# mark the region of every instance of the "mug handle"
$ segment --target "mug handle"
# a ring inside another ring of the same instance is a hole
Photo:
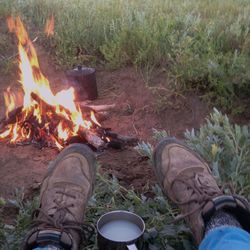
[[[127,245],[128,250],[138,250],[138,249],[135,244],[130,244],[132,245]]]

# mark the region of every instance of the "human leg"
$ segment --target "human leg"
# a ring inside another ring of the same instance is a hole
[[[209,225],[216,225],[215,228],[224,227],[242,227],[245,231],[250,232],[250,207],[248,203],[244,198],[237,196],[231,196],[223,195],[211,173],[210,167],[201,157],[177,140],[172,138],[167,138],[158,144],[154,152],[154,170],[159,183],[165,195],[175,203],[180,209],[182,213],[181,217],[185,218],[190,227],[195,239],[198,244],[202,241],[207,231],[206,240],[212,237],[207,238],[210,234]],[[214,219],[214,216],[219,210],[220,212]],[[220,222],[218,225],[215,219]]]
[[[95,180],[95,158],[93,153],[87,146],[80,144],[72,144],[63,150],[52,163],[42,185],[40,195],[40,208],[35,212],[32,227],[25,239],[21,249],[26,250],[41,248],[57,250],[58,249],[67,249],[74,250],[78,249],[83,233],[83,224],[85,210],[88,200],[92,194]],[[85,229],[89,229],[87,226]]]
[[[207,234],[204,238],[199,246],[199,250],[249,250],[250,248],[250,234],[246,231],[236,227],[231,227],[227,226],[223,227],[220,226],[215,229]]]

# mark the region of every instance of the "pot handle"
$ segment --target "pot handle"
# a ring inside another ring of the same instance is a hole
[[[138,250],[138,249],[135,244],[130,244],[132,245],[127,245],[128,250]]]

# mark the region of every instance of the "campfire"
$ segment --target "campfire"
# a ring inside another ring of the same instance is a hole
[[[136,139],[119,135],[113,132],[108,128],[103,128],[97,120],[95,111],[91,109],[87,112],[82,112],[80,105],[76,105],[75,99],[75,95],[73,87],[61,91],[55,94],[51,90],[49,81],[43,74],[40,68],[36,51],[20,18],[9,18],[7,22],[10,32],[14,32],[18,40],[19,66],[19,79],[23,92],[22,105],[18,106],[17,98],[9,88],[4,92],[4,97],[6,109],[5,117],[0,122],[0,141],[6,142],[17,145],[23,145],[34,144],[41,148],[44,147],[55,147],[60,150],[70,143],[77,142],[88,143],[97,149],[109,146],[120,147],[124,144],[133,144]]]

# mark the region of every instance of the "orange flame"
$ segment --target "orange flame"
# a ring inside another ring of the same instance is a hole
[[[15,124],[12,131],[13,135],[12,133],[12,140],[11,138],[10,142],[15,142],[17,140],[18,136],[18,125],[16,122]]]
[[[15,105],[15,96],[10,92],[10,88],[8,87],[6,91],[4,91],[4,98],[6,109],[6,114],[5,112],[6,118],[9,118],[9,111],[10,113],[13,109],[14,111]]]
[[[6,129],[8,130],[6,130],[2,133],[0,134],[0,138],[3,139],[9,136],[12,130],[12,127],[10,126]]]
[[[90,116],[92,121],[97,125],[101,127],[101,125],[97,120],[95,116],[93,111],[91,111],[91,116]]]
[[[63,147],[59,142],[55,140],[55,144],[60,151],[61,149],[62,151]]]
[[[35,118],[39,125],[47,132],[42,132],[50,135],[50,138],[60,150],[63,148],[64,143],[72,136],[76,135],[80,129],[91,129],[94,125],[101,126],[99,122],[97,121],[93,112],[91,114],[91,121],[84,119],[80,108],[75,105],[74,89],[72,87],[66,90],[62,90],[54,95],[51,90],[49,81],[43,74],[40,68],[36,51],[20,18],[18,17],[15,19],[11,17],[7,19],[8,29],[9,27],[10,32],[15,32],[18,39],[19,67],[20,83],[24,92],[22,114],[20,118],[18,115],[18,121],[5,129],[0,135],[0,139],[3,139],[11,135],[11,144],[31,137],[31,128],[25,128],[24,125],[27,119],[31,116]],[[8,88],[5,93],[6,117],[8,117],[10,111],[12,111],[17,105],[13,94],[12,94]],[[51,133],[50,123],[49,120],[53,120],[52,112],[54,112],[62,118],[55,128],[56,130],[56,135]],[[45,30],[48,35],[53,33],[54,27],[54,17],[52,16],[47,22]],[[52,111],[46,110],[44,107],[43,101],[46,105],[45,106],[51,107]],[[38,97],[38,101],[34,96],[34,95]]]
[[[69,136],[69,132],[67,128],[65,129],[63,129],[62,122],[60,122],[57,128],[58,133],[58,137],[63,140],[65,141],[67,140]]]
[[[53,36],[54,34],[54,25],[55,27],[54,22],[54,17],[52,14],[51,17],[46,21],[45,30],[44,29],[45,34],[49,37],[49,36]]]

